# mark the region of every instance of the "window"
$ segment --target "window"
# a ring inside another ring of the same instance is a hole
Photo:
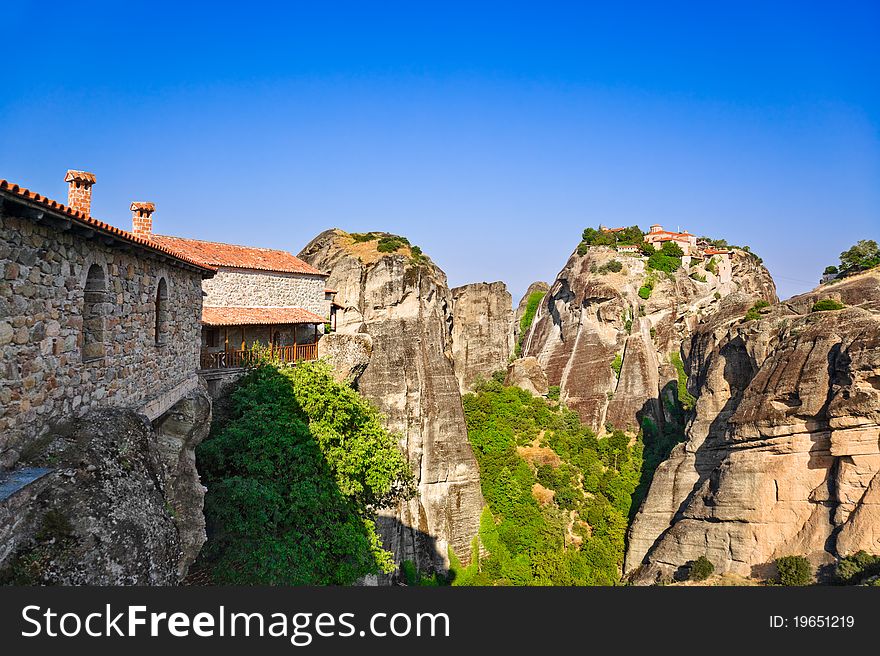
[[[106,316],[109,312],[111,307],[108,301],[106,276],[102,267],[97,264],[92,264],[87,273],[84,294],[82,355],[83,362],[99,359],[105,357],[105,336]]]
[[[218,346],[219,338],[219,330],[216,328],[208,328],[206,331],[206,347],[213,348]]]
[[[166,342],[168,329],[168,303],[167,284],[164,278],[160,278],[157,288],[155,303],[155,343],[158,347]]]

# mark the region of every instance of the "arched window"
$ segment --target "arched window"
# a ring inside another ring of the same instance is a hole
[[[168,301],[167,284],[164,278],[160,278],[157,288],[155,303],[155,343],[157,346],[165,343],[167,338],[168,326]]]
[[[110,308],[107,298],[107,285],[106,276],[102,267],[94,263],[88,270],[86,280],[84,294],[82,360],[87,361],[99,359],[105,357],[105,328],[106,316]]]

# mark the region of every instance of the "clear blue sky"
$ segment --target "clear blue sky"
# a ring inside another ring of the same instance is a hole
[[[880,237],[880,2],[595,3],[306,3],[226,3],[98,2],[10,2],[3,7],[0,175],[63,201],[67,167],[96,172],[93,215],[129,228],[129,200],[156,201],[155,229],[161,233],[284,248],[295,252],[324,228],[336,226],[352,231],[383,230],[406,235],[445,269],[451,284],[504,279],[517,297],[533,279],[552,280],[588,225],[661,223],[750,245],[768,264],[783,297],[810,288],[826,265],[858,238]]]

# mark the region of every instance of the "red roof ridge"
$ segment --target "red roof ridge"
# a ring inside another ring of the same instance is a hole
[[[215,272],[216,268],[199,262],[166,247],[94,218],[84,213],[5,179],[0,179],[0,191],[7,191],[21,197],[41,204],[49,208],[79,221],[90,227],[98,229],[116,236],[126,241],[131,242],[173,257],[192,266],[208,271]]]
[[[174,235],[164,235],[153,233],[153,237],[167,238],[185,241],[191,241],[209,244],[213,244],[232,247],[253,249],[262,250],[270,252],[278,252],[287,254],[291,254],[290,252],[283,249],[279,249],[257,246],[253,246],[210,240],[201,239],[186,237],[182,237]]]

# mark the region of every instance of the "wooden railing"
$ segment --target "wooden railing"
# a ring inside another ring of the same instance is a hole
[[[240,350],[213,352],[202,351],[201,356],[201,369],[239,368],[253,365],[259,354],[248,349]],[[317,343],[285,346],[269,346],[268,353],[273,359],[288,363],[317,359]]]

